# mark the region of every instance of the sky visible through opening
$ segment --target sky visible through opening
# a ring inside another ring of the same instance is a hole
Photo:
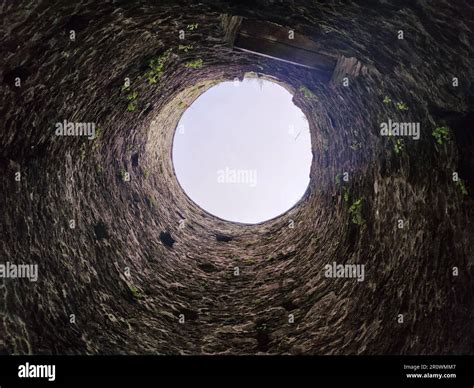
[[[241,82],[222,82],[203,93],[183,114],[175,132],[172,155],[177,178],[185,193],[205,211],[225,220],[253,224],[271,219],[287,211],[299,201],[307,189],[312,158],[309,128],[308,122],[302,111],[292,103],[292,96],[286,89],[274,82],[253,78],[246,78]]]

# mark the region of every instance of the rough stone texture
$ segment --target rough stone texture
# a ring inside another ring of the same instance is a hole
[[[468,1],[374,0],[362,4],[341,1],[135,2],[5,1],[0,2],[2,24],[0,36],[1,57],[0,206],[1,262],[39,264],[39,282],[9,279],[0,282],[0,353],[276,354],[472,354],[474,350],[472,226],[474,181],[472,120],[473,116],[473,7]],[[226,222],[203,212],[182,192],[174,175],[170,155],[173,134],[181,112],[204,90],[217,81],[241,76],[250,71],[284,83],[310,121],[314,157],[310,187],[298,205],[282,216],[254,227]],[[227,45],[221,22],[223,14],[260,19],[291,27],[320,43],[323,54],[356,58],[365,69],[349,86],[330,86],[310,70],[232,50]],[[421,140],[406,140],[401,154],[394,153],[393,139],[379,137],[379,124],[388,119],[421,122]],[[97,122],[103,133],[98,140],[54,136],[54,123],[63,120]],[[324,264],[333,262],[366,264],[366,280],[324,278]],[[172,53],[157,84],[148,86],[144,76],[149,59],[171,48]],[[443,123],[451,126],[454,136],[447,145],[436,145],[430,132]],[[138,94],[136,111],[127,111],[126,95],[120,90],[126,76]],[[349,208],[355,199],[362,198],[363,225],[352,224]],[[470,194],[464,196],[451,179],[454,170],[460,173]],[[203,67],[190,70],[184,63],[202,58]],[[349,172],[351,181],[338,183],[336,175]],[[409,228],[397,229],[397,219],[409,220]],[[401,100],[410,108],[402,112],[394,107]],[[124,171],[130,172],[130,183],[120,179]],[[69,41],[69,30],[76,30],[76,42]],[[187,53],[177,47],[181,44],[194,46]],[[186,30],[186,40],[179,41],[179,29]],[[397,40],[397,30],[404,30],[405,40]],[[459,88],[452,87],[453,76],[459,77]],[[198,29],[187,31],[187,24],[198,23]],[[20,183],[14,180],[17,170],[23,174]],[[452,276],[452,267],[459,267],[459,277]],[[404,314],[404,324],[397,323],[397,314]],[[16,76],[22,79],[21,87],[14,86]],[[294,314],[295,323],[288,323],[288,314]],[[70,323],[70,314],[75,314],[77,323]],[[394,103],[381,102],[388,95]],[[73,218],[77,228],[68,228]]]

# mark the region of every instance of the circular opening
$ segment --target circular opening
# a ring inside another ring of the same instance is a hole
[[[303,112],[293,104],[291,93],[279,84],[259,78],[244,78],[243,81],[226,81],[213,86],[197,98],[181,117],[174,136],[172,156],[175,172],[179,183],[189,198],[207,212],[227,221],[254,224],[269,220],[289,210],[301,199],[307,189],[312,158],[309,124]]]

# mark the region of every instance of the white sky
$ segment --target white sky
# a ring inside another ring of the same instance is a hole
[[[212,87],[200,96],[183,114],[174,137],[173,152],[173,161],[178,181],[188,196],[204,210],[225,220],[253,224],[271,219],[290,209],[303,195],[309,183],[309,175],[312,158],[308,123],[301,110],[293,104],[291,94],[281,86],[273,82],[246,77],[242,83],[224,82]]]

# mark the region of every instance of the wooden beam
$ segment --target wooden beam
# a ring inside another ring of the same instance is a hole
[[[290,28],[283,27],[272,23],[256,20],[243,19],[240,24],[238,32],[241,36],[251,37],[283,43],[293,47],[315,52],[320,49],[320,45],[307,37],[293,30],[293,39],[289,39]]]
[[[307,37],[301,34],[294,32],[290,33],[290,29],[272,23],[247,19],[242,19],[234,36],[233,47],[239,50],[248,52],[269,58],[316,70],[324,74],[324,77],[329,80],[336,65],[337,59],[327,55],[322,54],[318,52],[320,45]]]
[[[234,47],[238,49],[256,54],[296,65],[318,70],[322,72],[327,73],[330,78],[336,64],[336,60],[320,54],[296,48],[279,42],[242,36],[238,35],[234,44]]]

